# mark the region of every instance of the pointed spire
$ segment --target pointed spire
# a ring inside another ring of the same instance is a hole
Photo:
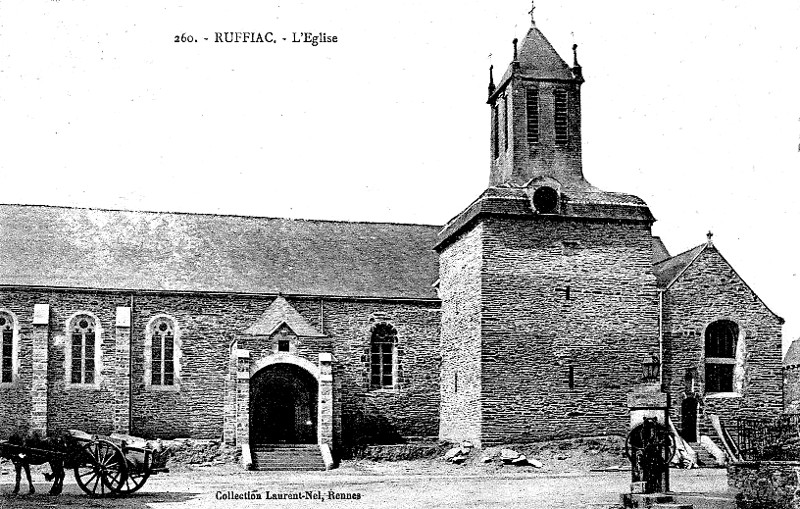
[[[493,78],[493,65],[490,64],[489,71],[490,82],[488,88],[489,96],[490,96],[495,92],[496,88]]]
[[[529,12],[529,13],[531,17],[531,24],[532,26],[536,26],[534,14],[535,8],[535,0],[531,0],[531,8]]]
[[[513,44],[514,51],[513,52],[513,61],[516,62],[518,61],[518,49],[517,45],[518,43],[518,39],[514,38],[512,42]]]

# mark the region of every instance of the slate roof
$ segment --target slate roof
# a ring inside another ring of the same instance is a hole
[[[783,360],[783,366],[785,367],[796,366],[800,365],[800,339],[793,341],[790,346]]]
[[[268,336],[274,333],[281,325],[286,324],[297,336],[304,337],[322,337],[324,336],[305,320],[294,307],[289,304],[280,294],[260,318],[244,332],[244,334],[260,336]]]
[[[666,288],[697,258],[708,244],[704,243],[694,248],[662,261],[654,265],[653,272],[657,279],[657,286],[660,288]]]
[[[518,49],[518,60],[520,64],[520,69],[524,74],[544,78],[574,79],[569,67],[540,30],[535,26],[531,26]]]
[[[653,236],[652,239],[653,256],[652,261],[654,265],[659,263],[671,257],[666,247],[661,238],[657,236]]]
[[[433,249],[439,227],[426,225],[304,220],[199,214],[146,212],[0,204],[0,285],[114,289],[315,295],[393,298],[436,299],[436,294],[431,285],[438,277],[438,258]]]
[[[499,94],[514,75],[530,79],[540,79],[566,81],[580,80],[558,53],[540,30],[535,26],[531,26],[526,35],[518,46],[518,52],[517,61],[511,63],[501,78],[492,96]]]

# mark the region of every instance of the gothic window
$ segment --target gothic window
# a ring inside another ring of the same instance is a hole
[[[739,334],[738,324],[728,320],[720,320],[710,324],[707,328],[705,334],[705,389],[707,393],[724,392],[734,392],[734,369],[736,362],[736,345]]]
[[[176,382],[176,346],[175,321],[163,315],[151,321],[149,334],[150,340],[150,386],[174,386]]]
[[[527,139],[530,146],[533,146],[539,143],[539,98],[538,89],[530,88],[525,92],[527,93],[526,102],[527,128]]]
[[[95,318],[87,314],[78,314],[69,323],[68,331],[69,357],[68,365],[69,373],[69,382],[75,384],[96,384],[97,368],[98,344],[99,334]]]
[[[566,145],[568,142],[568,98],[567,91],[563,89],[554,89],[554,115],[555,137],[555,143],[558,145]]]
[[[0,383],[7,384],[13,383],[16,374],[15,372],[16,364],[15,360],[16,354],[16,345],[14,339],[14,328],[15,324],[11,315],[5,312],[0,312]]]
[[[374,388],[392,388],[395,384],[394,368],[396,353],[397,330],[389,324],[383,323],[379,323],[373,329],[371,339],[371,386]]]

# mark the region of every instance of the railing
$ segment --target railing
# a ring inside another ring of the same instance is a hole
[[[749,461],[800,461],[800,414],[784,414],[777,418],[770,420],[746,418],[737,418],[737,442],[742,459]]]

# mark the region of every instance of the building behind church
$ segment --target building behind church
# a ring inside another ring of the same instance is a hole
[[[781,320],[755,295],[708,238],[698,246],[672,257],[652,229],[654,215],[640,197],[597,189],[584,178],[581,154],[581,88],[585,81],[576,54],[568,66],[533,22],[523,41],[514,41],[512,62],[496,82],[491,74],[487,101],[490,112],[488,188],[444,226],[348,222],[10,205],[0,205],[0,327],[1,331],[0,438],[20,427],[52,432],[72,428],[103,434],[122,432],[149,437],[221,438],[236,445],[325,444],[335,451],[354,444],[395,443],[414,438],[465,439],[481,445],[626,432],[626,396],[640,379],[642,363],[656,356],[661,361],[661,378],[672,398],[674,423],[689,442],[710,431],[706,415],[717,414],[727,423],[740,416],[769,417],[782,411]]]

